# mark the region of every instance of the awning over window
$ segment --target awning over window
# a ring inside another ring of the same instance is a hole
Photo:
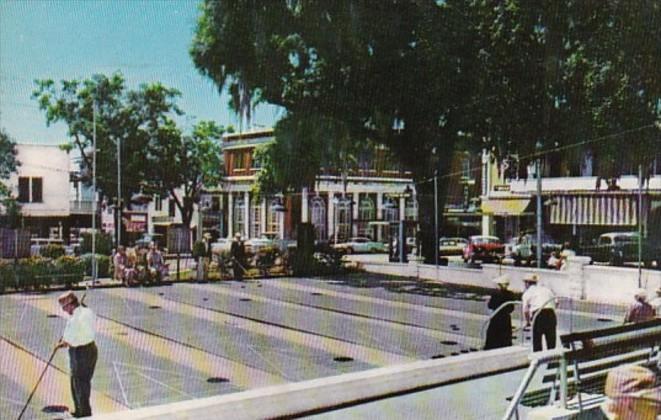
[[[531,198],[499,198],[497,199],[491,199],[483,200],[481,206],[482,213],[500,216],[519,216],[533,213],[525,213],[531,201]]]
[[[552,198],[553,203],[550,208],[550,224],[600,225],[625,226],[636,225],[638,208],[637,196],[632,194],[623,194],[601,193],[603,194],[577,195],[557,195]]]

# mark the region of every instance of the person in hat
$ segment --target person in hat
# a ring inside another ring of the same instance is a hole
[[[535,273],[523,279],[526,289],[522,297],[523,310],[527,326],[534,322],[532,334],[533,336],[533,351],[540,351],[543,349],[542,342],[542,337],[545,338],[547,349],[555,348],[556,344],[556,336],[557,320],[555,312],[556,306],[556,298],[553,292],[549,288],[539,285],[539,278]]]
[[[230,248],[230,252],[233,264],[233,270],[234,278],[239,281],[243,280],[244,269],[245,263],[245,248],[244,243],[241,239],[241,233],[236,233],[233,240]]]
[[[511,346],[512,344],[512,328],[511,313],[514,309],[514,304],[509,304],[501,309],[491,317],[487,330],[485,346],[485,350]],[[507,275],[503,275],[492,280],[497,284],[498,289],[492,293],[487,305],[490,310],[495,311],[507,302],[514,302],[516,298],[513,292],[508,289],[509,283],[509,279]]]
[[[613,369],[608,374],[605,385],[605,393],[607,400],[602,404],[601,409],[606,418],[610,420],[655,420],[661,413],[661,388],[657,383],[656,375],[648,368],[636,365],[624,365]]]
[[[149,246],[149,250],[146,256],[147,265],[150,278],[158,283],[159,283],[167,279],[169,275],[169,268],[165,261],[163,256],[156,242],[151,242]]]
[[[75,418],[92,416],[92,412],[90,404],[91,384],[98,356],[98,352],[95,342],[95,328],[96,318],[94,313],[88,308],[81,305],[73,292],[69,291],[59,296],[58,301],[63,311],[69,315],[62,338],[55,348],[68,348],[69,356],[71,389],[75,410],[72,414]]]
[[[657,317],[661,317],[661,287],[658,287],[656,291],[656,297],[650,301],[650,305],[655,309],[656,315]]]
[[[656,311],[647,301],[647,293],[645,289],[638,289],[634,295],[635,302],[630,306],[624,319],[624,323],[635,323],[648,321],[654,319],[656,316]]]

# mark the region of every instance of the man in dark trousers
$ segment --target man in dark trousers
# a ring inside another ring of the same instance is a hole
[[[546,287],[538,285],[539,279],[537,275],[534,274],[524,279],[526,290],[522,297],[522,301],[523,309],[527,325],[529,325],[535,320],[533,327],[533,351],[540,351],[543,349],[542,344],[542,335],[545,339],[547,349],[551,349],[556,347],[556,334],[557,320],[555,312],[556,304],[556,299],[554,293]]]
[[[95,343],[95,327],[96,319],[94,313],[88,308],[80,305],[78,299],[72,291],[63,294],[57,299],[62,308],[69,316],[62,338],[56,348],[68,347],[69,353],[71,389],[74,402],[75,410],[72,414],[75,418],[88,417],[92,415],[90,403],[91,383],[97,361],[98,353]]]
[[[233,272],[235,280],[243,280],[244,269],[245,251],[244,243],[241,239],[240,233],[236,233],[231,245],[230,252],[232,259]]]
[[[511,313],[514,309],[514,304],[509,304],[501,309],[498,313],[494,314],[490,320],[486,337],[485,350],[511,346],[512,344],[512,328]],[[488,308],[494,311],[501,307],[505,302],[512,302],[516,300],[514,293],[508,290],[509,280],[507,274],[494,279],[493,282],[498,285],[498,290],[493,292],[488,302]]]

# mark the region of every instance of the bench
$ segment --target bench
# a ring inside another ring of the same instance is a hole
[[[560,337],[562,348],[531,354],[532,363],[522,385],[512,399],[511,407],[516,403],[514,410],[520,404],[527,407],[533,407],[553,404],[559,401],[564,409],[583,411],[596,407],[604,401],[604,387],[607,374],[612,369],[623,364],[637,364],[650,368],[659,375],[659,346],[661,342],[661,318],[641,323],[629,324],[601,329],[567,334]],[[538,379],[533,390],[525,392],[534,377]],[[542,369],[541,382],[533,372],[538,368]]]

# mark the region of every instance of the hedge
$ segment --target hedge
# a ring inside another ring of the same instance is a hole
[[[16,290],[40,290],[55,285],[63,285],[68,288],[82,281],[85,275],[85,263],[81,259],[71,256],[63,256],[54,259],[39,257],[32,257],[19,260],[17,264],[10,262],[0,262],[0,294],[10,288]]]

